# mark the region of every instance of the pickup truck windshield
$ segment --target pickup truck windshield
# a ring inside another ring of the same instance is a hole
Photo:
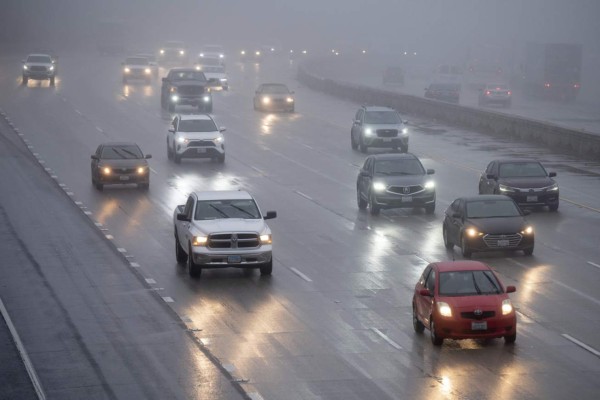
[[[198,200],[194,217],[195,220],[206,220],[232,218],[251,219],[261,219],[260,213],[256,204],[253,199],[237,199],[235,200]]]
[[[203,72],[199,71],[191,70],[184,71],[172,71],[169,75],[169,79],[173,81],[190,80],[202,81],[206,81],[206,78]]]

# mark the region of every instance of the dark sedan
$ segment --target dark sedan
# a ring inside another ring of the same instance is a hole
[[[264,111],[275,111],[279,110],[293,113],[295,109],[295,105],[294,92],[289,90],[286,85],[278,83],[266,83],[260,85],[255,92],[253,100],[254,109]]]
[[[365,161],[357,179],[357,201],[359,209],[364,210],[368,205],[372,215],[378,215],[381,209],[398,208],[424,208],[427,214],[431,214],[435,211],[436,197],[435,184],[430,175],[435,174],[433,169],[425,169],[419,159],[411,153],[401,153],[399,154],[381,154],[369,156]]]
[[[532,255],[534,248],[534,231],[532,226],[528,224],[524,216],[528,214],[528,211],[523,212],[511,198],[503,195],[479,195],[481,196],[457,198],[446,211],[443,223],[443,234],[444,244],[447,249],[451,249],[456,245],[462,249],[462,255],[467,258],[471,257],[472,253],[477,252],[512,250],[521,250],[527,255]]]
[[[424,98],[427,98],[449,102],[455,103],[459,103],[461,85],[456,83],[431,83],[425,90]]]
[[[551,178],[556,177],[556,172],[547,172],[540,162],[532,160],[494,160],[488,164],[487,168],[481,175],[479,182],[479,194],[503,194],[510,197],[521,206],[548,206],[550,211],[556,211],[559,206],[559,185]]]
[[[104,184],[137,184],[138,188],[146,190],[149,188],[150,173],[147,159],[153,157],[149,154],[144,156],[138,145],[134,143],[107,143],[99,145],[96,151],[91,157],[91,176],[92,184],[99,190],[103,190]]]

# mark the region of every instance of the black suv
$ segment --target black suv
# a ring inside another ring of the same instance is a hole
[[[372,215],[379,215],[380,209],[395,208],[424,208],[427,214],[431,214],[435,211],[436,199],[435,184],[430,175],[435,174],[433,169],[425,169],[419,159],[411,153],[403,154],[383,154],[368,156],[357,178],[357,201],[359,209],[364,210],[369,206]]]
[[[192,68],[172,68],[166,77],[162,78],[161,97],[161,106],[172,112],[175,111],[175,107],[179,105],[188,105],[198,107],[200,112],[212,113],[213,108],[212,97],[208,87],[208,82],[203,72],[197,70]]]
[[[359,148],[362,153],[366,153],[369,147],[390,148],[404,152],[408,152],[408,143],[409,139],[406,125],[407,121],[402,120],[397,111],[387,107],[367,106],[363,106],[356,112],[351,131],[351,147],[355,150]]]

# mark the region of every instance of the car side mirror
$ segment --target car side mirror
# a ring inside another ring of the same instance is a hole
[[[486,178],[488,179],[495,180],[496,178],[497,177],[493,174],[486,174]]]
[[[431,175],[435,173],[435,170],[433,169],[427,169],[427,175]]]
[[[151,159],[152,157],[152,155],[150,154],[146,154],[145,158],[147,159]]]
[[[360,124],[361,122],[361,121],[357,119],[352,121],[356,124]]]
[[[419,290],[419,295],[427,297],[431,297],[431,291],[430,293],[429,289],[424,288]]]
[[[93,154],[92,156],[91,154],[91,159],[93,160],[97,160],[99,159],[97,155]]]
[[[225,127],[220,127],[219,130],[219,132],[224,132],[228,129]]]
[[[457,212],[454,212],[451,214],[452,218],[461,218],[461,213]]]
[[[512,293],[516,292],[516,287],[511,285],[512,286],[507,286],[506,289],[506,293]]]
[[[171,126],[168,130],[168,132],[174,133],[175,131],[176,130],[172,127]]]
[[[549,172],[549,175],[548,176],[552,178],[552,177],[556,177],[557,175],[557,173],[555,172]]]
[[[525,215],[526,216],[531,214],[531,210],[527,209],[523,210],[522,211],[523,215]]]
[[[273,219],[277,217],[277,212],[275,211],[268,211],[264,217],[263,219],[267,220],[268,219]]]
[[[182,213],[178,213],[177,216],[177,220],[179,221],[190,222],[190,220],[187,216],[186,214]]]

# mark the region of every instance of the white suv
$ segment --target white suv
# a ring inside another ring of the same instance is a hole
[[[225,160],[225,150],[224,137],[222,133],[227,129],[224,127],[218,127],[210,115],[206,114],[188,115],[183,115],[179,114],[174,118],[168,131],[167,140],[167,152],[168,158],[179,164],[182,158],[211,158],[214,162],[223,163]]]

